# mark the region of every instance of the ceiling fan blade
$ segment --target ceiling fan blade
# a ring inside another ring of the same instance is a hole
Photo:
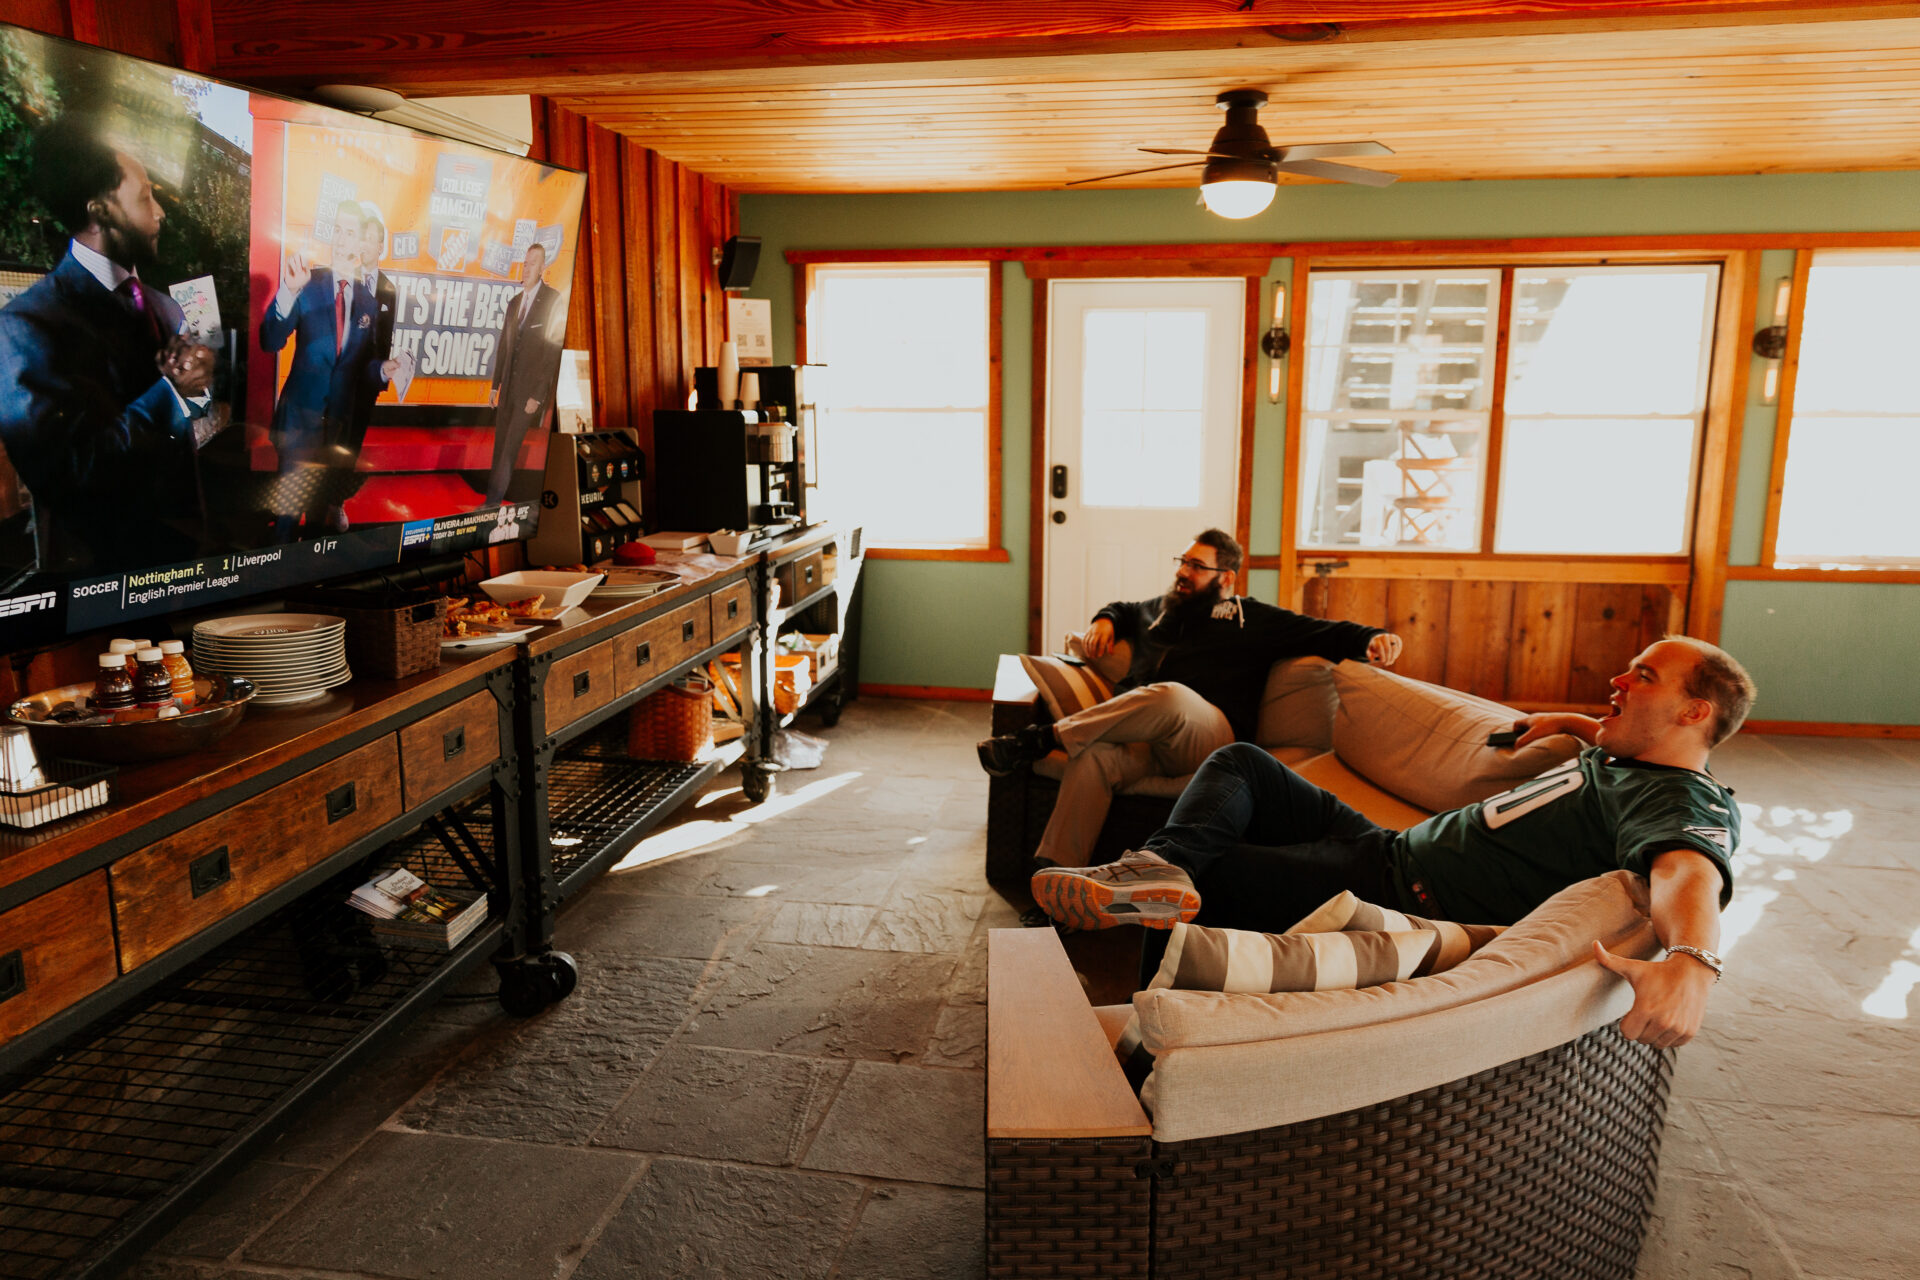
[[[1104,175],[1097,177],[1072,181],[1063,185],[1071,186],[1160,171],[1199,166],[1205,161],[1191,161],[1177,164],[1157,166],[1149,168]]]
[[[1275,158],[1282,161],[1318,159],[1347,156],[1374,156],[1395,154],[1391,149],[1376,141],[1355,141],[1311,144],[1290,144],[1275,149]]]
[[[1140,147],[1140,151],[1153,154],[1170,155],[1187,155],[1208,156],[1218,154],[1210,151],[1200,150]]]
[[[1377,187],[1384,187],[1397,181],[1398,175],[1352,166],[1316,160],[1281,161],[1276,167],[1283,172],[1300,174],[1335,181]]]

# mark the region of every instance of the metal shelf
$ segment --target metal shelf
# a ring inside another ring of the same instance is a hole
[[[108,1273],[122,1265],[204,1193],[219,1168],[252,1152],[300,1100],[324,1085],[499,945],[505,926],[496,914],[450,954],[394,947],[375,940],[368,918],[345,904],[345,896],[372,868],[405,865],[441,888],[472,883],[434,835],[423,828],[261,921],[18,1074],[0,1081],[0,1279],[51,1280]],[[490,801],[483,799],[461,815],[486,861],[492,860]]]
[[[691,763],[638,760],[626,755],[626,721],[617,719],[560,746],[548,770],[548,780],[551,874],[564,901],[669,815],[724,766],[720,758]]]

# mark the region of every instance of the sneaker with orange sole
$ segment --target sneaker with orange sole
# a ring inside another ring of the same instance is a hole
[[[1187,872],[1147,850],[1129,851],[1114,863],[1094,867],[1042,869],[1031,877],[1031,892],[1037,904],[1054,920],[1081,930],[1105,929],[1128,923],[1162,930],[1194,919],[1202,901]]]

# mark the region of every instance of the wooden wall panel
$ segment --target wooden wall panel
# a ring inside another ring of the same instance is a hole
[[[1403,654],[1394,668],[1401,675],[1436,683],[1442,682],[1446,671],[1449,601],[1453,583],[1433,580],[1399,579],[1388,583],[1386,627],[1401,636],[1404,642]]]
[[[675,166],[656,154],[649,154],[649,192],[653,233],[655,367],[662,407],[685,404],[687,392],[681,365],[680,323],[680,289],[679,226]]]
[[[1530,703],[1558,704],[1568,701],[1569,671],[1572,653],[1575,585],[1563,582],[1516,583],[1512,611],[1506,701],[1513,704]]]
[[[659,374],[655,364],[653,329],[656,322],[651,296],[654,275],[650,201],[646,197],[650,190],[650,164],[647,150],[624,138],[620,140],[621,203],[623,219],[625,314],[625,350],[628,385],[637,408],[628,421],[644,454],[653,456],[652,407],[660,407]],[[644,506],[652,494],[643,487],[642,501]]]
[[[1335,575],[1326,581],[1326,608],[1323,616],[1352,621],[1371,626],[1386,627],[1388,620],[1388,582],[1383,579],[1349,579]]]
[[[1569,699],[1577,703],[1605,703],[1611,691],[1608,681],[1623,670],[1640,648],[1642,610],[1647,589],[1637,585],[1581,584],[1576,590],[1573,649],[1569,682]]]
[[[1509,650],[1511,646],[1515,583],[1466,581],[1451,584],[1443,684],[1496,701],[1506,701]]]
[[[714,360],[724,311],[708,255],[716,235],[736,217],[733,193],[553,103],[540,103],[542,145],[551,161],[587,172],[588,192],[580,254],[569,313],[569,344],[590,349],[596,422],[603,427],[632,429],[650,455],[653,410],[684,406],[694,366]],[[655,476],[650,468],[643,486],[643,517],[652,504]]]

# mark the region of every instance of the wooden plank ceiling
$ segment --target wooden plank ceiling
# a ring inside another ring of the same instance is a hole
[[[1222,0],[1114,0],[1091,16],[1076,6],[984,0],[849,4],[818,0],[658,0],[585,6],[569,2],[213,0],[216,73],[294,89],[325,81],[387,85],[409,93],[536,92],[740,192],[1035,190],[1160,162],[1139,146],[1204,147],[1220,120],[1211,100],[1222,88],[1263,87],[1273,99],[1260,117],[1276,143],[1379,139],[1397,154],[1363,162],[1413,181],[1878,170],[1920,167],[1920,4],[1628,1],[1576,4],[1534,0],[1325,0],[1320,4],[1248,5]],[[1193,186],[1192,169],[1126,178],[1113,186]]]

